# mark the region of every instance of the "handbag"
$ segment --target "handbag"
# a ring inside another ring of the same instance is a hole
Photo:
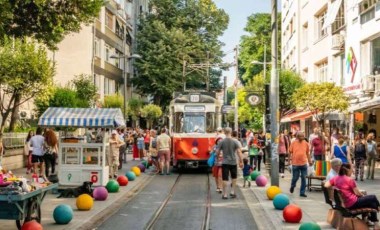
[[[263,156],[264,154],[263,150],[261,148],[258,153],[260,156]]]
[[[209,160],[208,158],[207,163],[209,167],[213,167],[215,163],[215,160],[216,156],[215,152],[212,152],[210,155]]]

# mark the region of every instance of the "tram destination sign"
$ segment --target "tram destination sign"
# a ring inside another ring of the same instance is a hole
[[[229,113],[230,111],[234,111],[235,107],[230,105],[223,105],[222,108],[222,113],[225,114]]]

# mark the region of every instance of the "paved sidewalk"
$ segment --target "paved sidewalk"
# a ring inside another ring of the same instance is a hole
[[[42,214],[42,218],[41,222],[44,228],[50,230],[73,229],[92,229],[105,219],[111,216],[115,212],[120,209],[120,207],[126,203],[146,185],[148,184],[153,177],[150,173],[150,169],[138,176],[135,181],[130,181],[127,186],[121,187],[118,193],[110,193],[106,201],[94,201],[94,205],[92,209],[88,211],[81,211],[77,210],[75,202],[76,202],[76,198],[56,198],[59,194],[47,194],[41,208]],[[68,225],[57,225],[54,220],[52,214],[55,207],[60,204],[68,204],[73,208],[74,212],[73,220]],[[138,165],[140,161],[132,161],[130,155],[128,155],[128,160],[127,164],[123,164],[123,168],[119,171],[119,175],[124,175],[127,170],[134,166]],[[17,229],[16,225],[14,220],[4,220],[0,219],[0,223],[1,229],[6,229],[8,230]],[[22,169],[13,170],[15,175],[22,176],[28,178],[31,176],[25,174],[26,169],[22,168]]]
[[[298,229],[302,222],[308,222],[310,221],[318,223],[322,229],[334,229],[326,222],[328,209],[331,207],[325,203],[323,192],[314,190],[306,192],[308,198],[299,197],[300,179],[298,181],[293,194],[290,193],[291,174],[287,171],[284,178],[280,178],[280,187],[283,193],[289,196],[291,204],[296,204],[302,209],[303,215],[301,222],[298,224],[293,224],[284,222],[281,210],[276,210],[273,205],[273,202],[267,198],[266,193],[267,188],[270,187],[270,176],[262,169],[262,175],[265,175],[268,179],[268,183],[266,187],[257,187],[254,181],[251,188],[241,188],[244,196],[258,225],[259,229]],[[375,176],[375,180],[366,180],[357,182],[359,189],[366,190],[370,194],[375,194],[380,199],[380,168],[376,168]],[[242,185],[242,180],[240,180],[241,185]]]

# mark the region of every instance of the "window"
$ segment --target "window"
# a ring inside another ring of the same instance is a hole
[[[322,30],[326,17],[326,11],[325,9],[322,13],[316,16],[316,35],[318,36],[316,36],[318,40],[322,38],[327,35],[327,28],[323,29]]]
[[[375,18],[375,9],[374,7],[364,13],[360,15],[360,23],[363,24],[368,23],[366,22],[370,21]]]
[[[97,92],[100,92],[101,87],[100,80],[100,76],[96,74],[94,76],[94,83],[97,89]]]
[[[332,25],[332,32],[334,33],[336,32],[344,26],[345,26],[345,10],[344,5],[345,5],[343,1],[339,8],[338,12],[336,16],[336,18]]]
[[[303,25],[302,32],[302,49],[304,50],[308,48],[308,25],[307,23]]]
[[[96,37],[95,36],[94,43],[94,54],[95,56],[100,57],[100,42],[98,38]]]
[[[380,74],[380,38],[378,38],[372,41],[372,47],[371,51],[372,55],[372,74],[376,75]]]
[[[325,61],[324,61],[316,65],[316,71],[317,69],[316,73],[317,75],[315,80],[318,82],[327,82],[328,78],[327,79],[328,70],[327,72],[328,68],[328,64],[327,60]]]
[[[120,60],[124,60],[124,58],[116,58],[114,59],[115,63],[115,66],[121,69],[122,68],[122,64],[121,64]],[[120,51],[116,50],[115,52],[115,56],[117,57],[121,57],[122,55],[122,53]]]
[[[303,69],[302,74],[302,78],[305,80],[307,80],[308,76],[308,68],[304,68],[306,69]]]
[[[108,62],[110,62],[111,58],[110,60],[111,52],[111,47],[109,45],[105,45],[105,60]]]
[[[359,3],[359,13],[362,14],[375,7],[375,4],[379,1],[377,0],[364,0]]]
[[[105,17],[105,24],[109,29],[114,30],[114,21],[113,23],[114,18],[113,14],[110,11],[106,10]]]
[[[108,95],[109,93],[109,83],[110,79],[105,77],[104,80],[104,95]]]

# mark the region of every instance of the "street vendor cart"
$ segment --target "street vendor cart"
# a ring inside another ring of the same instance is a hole
[[[59,134],[58,171],[59,184],[66,186],[75,186],[80,185],[85,181],[92,181],[94,186],[105,186],[109,178],[109,167],[107,164],[107,158],[109,146],[109,130],[116,127],[125,126],[123,115],[120,109],[92,108],[48,108],[39,119],[38,126],[49,128],[58,128],[61,130]],[[86,132],[91,132],[90,136],[94,136],[95,131],[97,138],[87,138],[86,135],[74,134],[73,130],[79,129],[77,128],[87,128]]]
[[[44,201],[45,196],[48,191],[58,187],[58,184],[52,184],[45,187],[39,188],[31,192],[26,193],[14,194],[13,195],[11,191],[7,194],[0,194],[0,219],[16,220],[17,229],[21,229],[23,223],[29,221],[34,220],[40,223],[41,219],[41,206],[43,199]]]

